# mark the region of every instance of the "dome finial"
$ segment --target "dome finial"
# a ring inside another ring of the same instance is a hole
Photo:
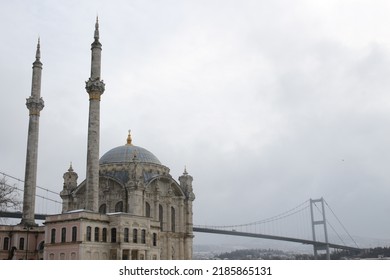
[[[132,145],[132,143],[131,130],[128,130],[127,145]]]
[[[188,175],[187,169],[185,165],[183,175]]]

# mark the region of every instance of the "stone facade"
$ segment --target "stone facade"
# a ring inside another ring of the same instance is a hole
[[[44,258],[44,248],[45,226],[33,226],[17,225],[13,226],[5,225],[0,225],[0,260],[40,260]]]
[[[80,231],[85,232],[85,226],[101,229],[105,228],[109,235],[108,241],[94,240],[81,235],[80,251],[86,242],[94,247],[95,251],[84,255],[80,253],[76,254],[79,258],[140,259],[192,259],[192,202],[195,198],[192,188],[192,177],[185,171],[177,183],[169,173],[169,168],[155,162],[148,161],[147,156],[153,156],[149,151],[128,143],[107,152],[100,160],[99,195],[99,214],[82,211],[77,209],[84,209],[86,202],[86,186],[85,181],[77,186],[77,175],[71,167],[64,175],[64,188],[60,195],[63,200],[63,214],[55,217],[50,217],[45,221],[50,233],[51,224],[58,232],[65,221],[73,220],[73,226],[81,227]],[[54,246],[48,245],[44,257],[60,258],[61,243]],[[85,216],[81,219],[68,216],[74,211]],[[112,229],[114,228],[116,236],[112,242]],[[63,256],[71,256],[70,251]],[[139,239],[134,237],[135,232]],[[54,249],[59,252],[52,252]],[[128,157],[123,157],[126,153]],[[138,154],[139,158],[134,156]]]
[[[158,233],[158,223],[129,215],[124,213],[115,213],[106,215],[84,211],[74,211],[76,212],[67,213],[50,217],[46,220],[47,229],[45,239],[45,244],[44,258],[49,260],[58,259],[108,260],[123,259],[159,259],[159,249],[156,237]]]

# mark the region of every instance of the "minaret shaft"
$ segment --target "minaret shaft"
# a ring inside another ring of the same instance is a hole
[[[86,186],[87,194],[86,209],[97,212],[98,210],[98,197],[99,175],[99,147],[100,125],[100,100],[94,99],[90,99],[89,110],[88,134],[87,161],[87,169]]]
[[[89,95],[89,110],[88,133],[87,149],[86,188],[86,202],[85,209],[96,212],[98,211],[99,177],[99,162],[100,128],[100,98],[104,91],[105,85],[101,79],[101,54],[102,46],[99,40],[99,27],[98,22],[96,20],[94,41],[91,46],[91,75],[89,79],[86,83],[86,89]]]
[[[24,188],[23,207],[22,219],[21,224],[28,226],[32,226],[36,225],[34,216],[35,214],[35,200],[36,190],[37,172],[38,150],[39,126],[39,122],[40,112],[44,106],[43,100],[40,96],[41,88],[41,82],[42,64],[40,61],[40,44],[38,40],[36,55],[36,59],[33,65],[32,83],[31,96],[26,100],[26,105],[29,110],[29,122],[27,146],[25,176]]]
[[[92,50],[91,61],[91,79],[93,80],[100,79],[101,75],[101,44],[100,46],[92,47],[91,52]]]

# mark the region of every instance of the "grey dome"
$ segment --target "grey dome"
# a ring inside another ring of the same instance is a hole
[[[101,157],[99,162],[100,164],[117,163],[127,163],[135,161],[143,163],[152,163],[161,165],[161,163],[156,156],[147,150],[141,147],[132,145],[131,143],[126,145],[117,147],[112,149],[107,152]]]

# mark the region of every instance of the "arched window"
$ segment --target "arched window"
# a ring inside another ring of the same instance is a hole
[[[3,243],[3,250],[8,250],[9,248],[9,237],[5,237]]]
[[[150,204],[147,202],[145,202],[145,216],[147,217],[151,217],[151,213]]]
[[[64,226],[61,230],[61,242],[64,243],[66,242],[66,229]]]
[[[144,244],[146,243],[146,231],[147,230],[143,229],[141,231],[141,243]]]
[[[51,243],[55,243],[56,241],[56,229],[52,228],[54,229],[51,229]]]
[[[102,204],[99,208],[99,213],[102,214],[106,214],[106,204]]]
[[[124,242],[129,242],[129,228],[125,228],[124,231]]]
[[[91,241],[91,236],[92,232],[91,231],[91,227],[89,226],[87,226],[86,231],[86,241]]]
[[[78,227],[74,226],[72,228],[72,242],[76,242],[77,240],[77,228]]]
[[[138,235],[137,237],[138,233],[138,230],[137,229],[133,229],[133,243],[137,243],[138,239]]]
[[[100,231],[99,227],[95,227],[94,232],[94,240],[95,242],[99,242],[99,239]]]
[[[160,226],[160,230],[163,231],[163,209],[162,205],[159,205],[159,218]]]
[[[112,228],[111,231],[111,243],[116,243],[117,242],[116,239],[117,241],[116,234],[116,228]]]
[[[176,219],[175,208],[173,207],[171,207],[171,231],[174,232],[175,232],[176,223]]]
[[[116,202],[115,208],[115,212],[123,212],[123,202],[121,201],[117,203]]]
[[[24,246],[25,240],[22,236],[19,240],[19,250],[24,250]]]
[[[107,242],[107,228],[103,228],[102,233],[102,240],[103,242]]]

